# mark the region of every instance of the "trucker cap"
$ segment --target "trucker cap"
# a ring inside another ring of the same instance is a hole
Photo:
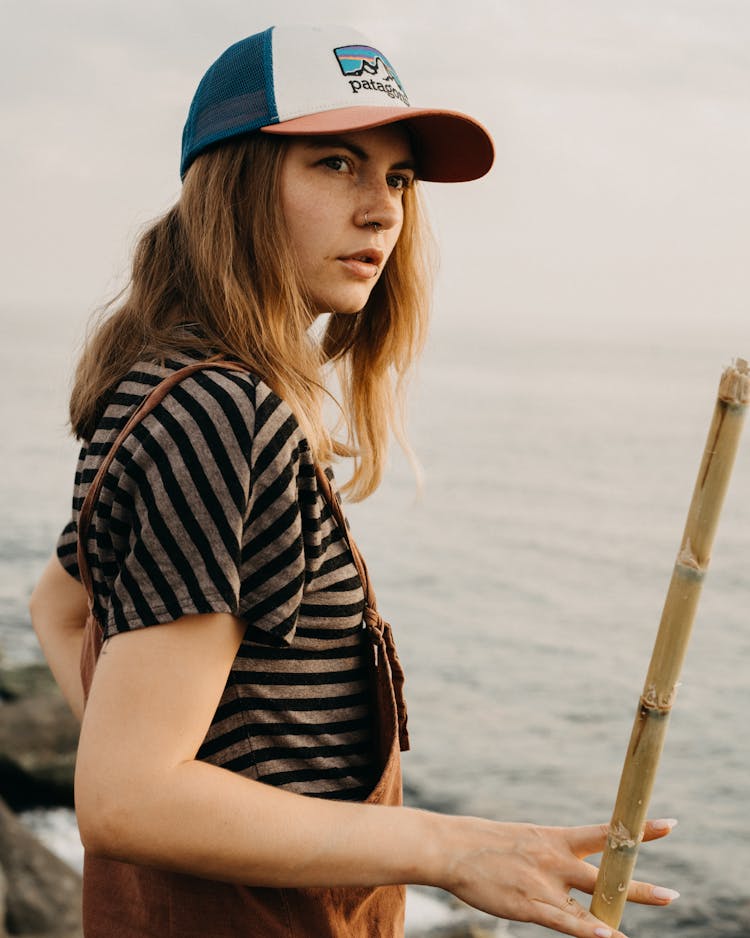
[[[352,27],[328,26],[275,26],[233,44],[211,65],[198,86],[183,130],[181,172],[183,178],[196,156],[222,141],[255,131],[284,135],[325,135],[363,130],[406,120],[414,143],[419,178],[429,181],[458,182],[479,178],[489,171],[494,158],[493,142],[487,130],[476,120],[458,111],[413,107],[391,61]]]

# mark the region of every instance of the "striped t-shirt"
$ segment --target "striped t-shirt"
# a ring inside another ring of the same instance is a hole
[[[310,447],[290,409],[263,381],[247,373],[217,369],[200,370],[179,383],[122,443],[105,478],[88,533],[87,552],[93,578],[96,612],[106,637],[197,613],[228,612],[242,618],[248,625],[214,718],[197,757],[278,787],[310,795],[362,800],[375,782],[371,700],[363,623],[364,593],[346,539],[318,487]],[[194,360],[182,354],[164,364],[139,363],[117,387],[91,440],[81,448],[75,479],[72,520],[61,533],[57,553],[66,570],[78,577],[76,519],[99,464],[138,403],[166,374]]]

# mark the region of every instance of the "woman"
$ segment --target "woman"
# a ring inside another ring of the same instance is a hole
[[[555,829],[440,815],[402,807],[399,751],[408,746],[401,672],[390,631],[377,612],[367,573],[342,515],[330,465],[335,455],[352,455],[355,472],[346,487],[355,499],[371,494],[380,480],[389,432],[400,433],[400,387],[424,340],[429,266],[416,180],[464,181],[487,173],[494,155],[487,131],[464,114],[412,109],[389,59],[347,28],[274,28],[235,44],[207,71],[195,95],[183,136],[183,190],[178,204],[147,231],[138,244],[129,293],[90,338],[79,365],[71,403],[71,423],[82,442],[72,517],[32,598],[32,617],[47,659],[73,710],[83,718],[76,778],[76,809],[85,849],[84,916],[86,938],[162,936],[395,936],[403,933],[404,883],[435,884],[495,916],[532,921],[580,938],[616,935],[567,895],[571,887],[592,892],[596,870],[581,859],[603,849],[605,827]],[[326,364],[337,367],[346,440],[335,439],[322,417]],[[630,899],[665,906],[676,893],[634,882]],[[672,821],[647,824],[646,840],[668,834]],[[323,331],[313,324],[322,313],[332,313]]]

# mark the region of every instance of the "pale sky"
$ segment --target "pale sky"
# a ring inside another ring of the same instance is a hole
[[[671,326],[683,321],[721,328],[747,348],[750,286],[750,5],[744,0],[466,0],[456,4],[381,1],[367,4],[215,0],[127,0],[0,0],[0,36],[5,81],[0,85],[1,226],[0,310],[5,317],[33,311],[82,320],[124,280],[132,243],[142,225],[166,209],[177,196],[180,135],[189,101],[204,70],[228,44],[276,22],[343,21],[361,29],[394,63],[413,103],[466,109],[486,124],[496,138],[498,157],[490,178],[468,185],[428,187],[432,214],[444,250],[438,312],[502,325],[560,329],[572,324]]]

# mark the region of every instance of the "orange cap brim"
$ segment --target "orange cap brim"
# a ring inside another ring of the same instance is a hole
[[[462,182],[479,178],[489,172],[494,160],[494,146],[490,134],[480,123],[460,112],[432,109],[373,106],[358,106],[324,111],[295,118],[260,128],[265,133],[280,135],[327,135],[364,130],[399,122],[407,122],[415,142],[418,177],[426,181],[445,182]]]

